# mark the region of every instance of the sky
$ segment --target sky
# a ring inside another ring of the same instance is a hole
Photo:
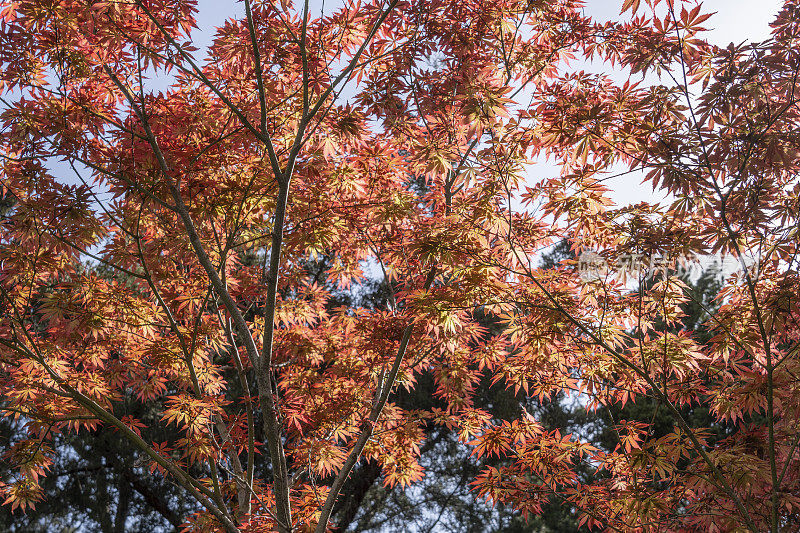
[[[754,41],[763,40],[769,36],[769,24],[774,18],[782,4],[781,0],[707,0],[703,3],[705,12],[717,12],[704,25],[711,29],[708,39],[715,44],[724,46],[731,42]],[[216,28],[232,17],[241,18],[244,14],[243,4],[234,0],[198,0],[197,28],[193,34],[194,45],[199,49],[197,58],[202,59],[204,50],[212,43]],[[609,196],[619,207],[643,201],[655,202],[667,199],[655,196],[650,185],[641,183],[643,173],[633,173],[606,180],[605,184],[610,190]],[[619,16],[619,10],[622,0],[586,0],[585,13],[599,20],[610,20]],[[557,176],[560,168],[543,161],[530,166],[529,185]],[[78,184],[79,180],[72,169],[64,162],[50,161],[48,165],[59,180],[67,184]],[[327,11],[340,4],[341,0],[310,0],[313,13],[318,16],[324,1]],[[147,85],[153,90],[164,90],[170,83],[169,78],[152,79]],[[105,191],[95,190],[100,201],[106,196]],[[84,176],[88,176],[91,172],[78,166]],[[92,252],[99,252],[102,246],[97,246]]]
[[[705,0],[704,11],[716,13],[703,25],[711,29],[707,37],[715,44],[724,46],[731,42],[754,41],[763,40],[769,36],[769,24],[780,9],[781,0]],[[244,17],[243,3],[235,0],[198,0],[197,29],[193,33],[194,44],[199,49],[198,60],[204,56],[203,52],[212,43],[216,28],[232,17]],[[618,206],[645,201],[652,202],[666,200],[654,195],[650,185],[641,183],[643,173],[633,173],[606,180],[605,185],[610,188],[610,196]],[[584,9],[587,15],[599,20],[611,20],[618,17],[622,0],[586,0]],[[529,185],[557,176],[559,168],[545,161],[539,161],[530,167]],[[71,183],[78,182],[72,171],[66,164],[51,162],[52,170],[66,182]],[[310,0],[312,14],[318,16],[324,4],[327,13],[341,4],[341,0]],[[153,90],[165,90],[171,82],[168,76],[148,81],[148,87]],[[594,67],[590,65],[574,65],[572,67],[608,73],[607,65]]]
[[[770,32],[769,25],[777,14],[782,4],[782,0],[704,0],[702,11],[715,14],[703,24],[710,30],[705,36],[711,43],[723,47],[732,42],[738,44],[744,41],[754,42],[768,39]],[[637,172],[606,180],[605,184],[610,190],[609,196],[620,206],[646,201],[650,202],[667,200],[666,196],[654,195],[651,185],[642,183],[643,173]],[[599,20],[612,20],[618,17],[621,0],[586,0],[585,13]],[[558,168],[541,162],[534,172],[557,173]],[[625,170],[620,167],[618,171]]]
[[[711,29],[710,40],[719,45],[747,40],[762,40],[769,35],[769,24],[777,13],[781,3],[781,0],[704,0],[704,11],[717,13],[705,24]],[[222,24],[225,19],[243,14],[243,5],[233,0],[199,0],[198,24],[200,28],[198,34],[199,42],[206,45],[210,43],[214,28]],[[602,20],[611,20],[618,16],[622,0],[586,0],[585,10],[586,14]],[[320,0],[316,0],[311,3],[313,12],[321,6]],[[328,0],[326,11],[339,3]]]
[[[782,3],[780,0],[704,0],[703,5],[703,11],[715,13],[704,25],[712,29],[708,38],[715,44],[720,45],[747,40],[755,41],[765,39],[769,34],[769,24],[777,13]],[[599,19],[611,20],[618,16],[621,0],[586,0],[585,13]]]
[[[712,29],[709,35],[713,43],[720,45],[747,40],[761,40],[769,35],[769,24],[777,12],[781,4],[781,0],[705,0],[703,3],[705,12],[715,12],[714,16],[705,24]],[[225,19],[243,14],[243,4],[232,0],[199,0],[198,24],[200,28],[198,35],[201,44],[209,44],[215,27],[220,26]],[[586,0],[585,10],[586,14],[602,20],[610,20],[618,16],[621,0]],[[311,3],[313,13],[321,7],[320,0],[316,0]],[[339,3],[328,0],[326,11]]]
[[[704,25],[711,30],[706,37],[714,44],[724,46],[731,42],[757,41],[766,39],[769,35],[769,24],[774,18],[782,4],[781,0],[704,0],[703,11],[715,13]],[[211,44],[215,28],[221,25],[227,18],[243,16],[243,3],[232,0],[198,0],[199,11],[197,19],[199,28],[195,35],[196,43],[201,50]],[[655,197],[649,185],[641,183],[641,174],[630,174],[609,180],[605,183],[611,190],[610,196],[619,206],[642,201],[662,200],[664,198]],[[599,20],[612,20],[618,17],[622,0],[586,0],[585,13]],[[552,177],[558,173],[557,168],[544,162],[540,162],[532,167],[531,181]],[[310,0],[312,13],[318,14],[323,4],[320,0]],[[341,3],[335,0],[326,0],[326,13]]]

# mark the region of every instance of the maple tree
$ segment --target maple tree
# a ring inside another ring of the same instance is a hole
[[[718,48],[701,39],[708,16],[696,2],[624,0],[620,22],[596,22],[583,14],[581,1],[349,1],[315,17],[311,5],[244,0],[244,17],[224,22],[205,56],[193,46],[195,1],[139,0],[89,3],[65,0],[4,2],[0,14],[2,193],[10,201],[0,238],[0,409],[16,426],[4,458],[16,469],[1,485],[6,504],[23,511],[36,504],[55,455],[55,436],[108,429],[137,451],[136,466],[177,485],[199,510],[181,518],[187,531],[327,531],[341,491],[360,460],[376,464],[386,485],[410,486],[426,475],[418,459],[429,428],[446,427],[486,465],[470,484],[474,493],[527,516],[539,514],[555,494],[586,527],[613,530],[790,530],[798,524],[798,278],[794,271],[798,218],[797,77],[800,6],[787,0],[767,42]],[[572,263],[549,269],[536,268],[537,252],[566,238],[575,251],[598,250],[609,262],[632,256],[675,259],[697,253],[726,253],[742,263],[706,316],[707,340],[679,324],[691,295],[674,275],[630,288],[625,279],[581,280]],[[524,407],[505,420],[476,405],[477,386],[486,381],[522,399],[578,395],[586,411],[649,401],[672,418],[674,427],[654,433],[652,419],[617,420],[618,447],[599,448],[591,437],[548,428]],[[671,203],[614,207],[601,180],[621,165],[644,172],[652,187],[675,197]],[[356,293],[373,277],[386,290],[386,306],[337,305],[336,291]],[[625,83],[570,68],[572,57],[593,58],[625,73]],[[438,406],[403,407],[400,391],[413,389],[430,376]],[[561,175],[531,186],[529,164],[545,155],[560,164]],[[701,405],[713,416],[713,429],[687,421],[686,411]],[[152,77],[173,80],[165,91],[148,89]]]

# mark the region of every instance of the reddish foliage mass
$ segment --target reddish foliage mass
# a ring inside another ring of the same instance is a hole
[[[766,43],[718,48],[702,40],[709,15],[693,1],[624,0],[619,22],[597,22],[584,15],[581,0],[350,1],[320,17],[291,2],[244,1],[245,17],[224,22],[207,52],[192,47],[197,3],[190,0],[72,1],[4,1],[0,14],[1,186],[5,202],[0,243],[0,411],[25,427],[5,456],[17,468],[0,486],[6,504],[24,510],[35,505],[55,452],[48,444],[55,434],[113,427],[140,450],[142,463],[184,488],[204,510],[184,519],[188,531],[326,531],[339,491],[358,460],[376,460],[388,485],[411,485],[426,475],[418,461],[427,426],[454,428],[476,456],[505,459],[473,479],[474,494],[534,516],[554,493],[589,527],[619,531],[788,531],[800,527],[798,296],[799,132],[800,5],[787,0]],[[632,291],[626,280],[603,278],[585,282],[569,261],[553,269],[536,268],[538,252],[566,238],[575,251],[598,250],[607,261],[722,253],[742,263],[706,317],[712,339],[701,344],[691,331],[667,332],[664,326],[678,324],[689,297],[677,277],[661,277]],[[675,417],[673,432],[655,439],[644,421],[618,421],[619,448],[600,450],[588,436],[546,430],[530,415],[500,422],[473,403],[482,376],[520,396],[547,398],[568,390],[592,410],[649,396]],[[621,169],[640,171],[654,191],[671,195],[666,203],[615,207],[602,180]],[[393,402],[395,390],[413,388],[420,374],[431,373],[442,409],[409,411]],[[357,291],[372,275],[389,291],[387,306],[342,307],[334,302],[337,291]],[[706,406],[728,436],[714,439],[681,416],[684,406]],[[624,82],[571,68],[573,58],[589,58],[622,74]],[[153,405],[160,417],[141,421],[125,413],[129,401]],[[161,426],[179,430],[174,440],[151,443],[142,431]],[[531,164],[547,157],[560,165],[559,176],[543,178]],[[253,465],[257,454],[269,457],[271,476],[259,479]],[[153,78],[172,80],[162,92],[147,89]],[[598,474],[587,484],[578,473],[588,468]],[[329,267],[320,275],[310,266],[324,260]]]

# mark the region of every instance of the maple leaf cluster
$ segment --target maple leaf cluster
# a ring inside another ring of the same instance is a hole
[[[316,18],[307,5],[245,0],[243,17],[224,21],[204,56],[193,45],[197,2],[186,0],[79,1],[6,1],[0,10],[1,197],[10,199],[0,235],[0,412],[21,426],[4,456],[14,468],[0,486],[6,504],[24,511],[43,497],[38,482],[53,465],[55,435],[113,428],[138,450],[138,465],[179,485],[201,510],[184,518],[186,531],[327,531],[340,490],[360,460],[376,463],[387,486],[408,487],[426,475],[418,459],[430,427],[448,428],[487,465],[471,483],[475,495],[535,516],[554,495],[572,508],[586,527],[610,530],[761,531],[797,528],[800,509],[797,273],[800,155],[798,96],[800,4],[787,0],[767,42],[718,48],[701,39],[709,14],[695,1],[624,0],[620,21],[598,22],[584,15],[581,0],[350,1]],[[693,254],[726,254],[741,263],[705,316],[709,342],[679,325],[691,296],[676,275],[647,280],[581,279],[571,259],[549,270],[535,267],[539,252],[566,239],[574,252],[597,250],[609,261],[629,255],[677,259]],[[475,402],[482,379],[511,392],[519,402],[571,394],[590,412],[649,398],[674,418],[672,431],[656,437],[648,420],[618,420],[616,450],[598,447],[591,436],[546,429],[526,410],[515,420],[498,420]],[[620,171],[637,172],[669,201],[616,207],[603,180]],[[421,376],[432,376],[437,408],[405,409],[395,401],[399,390],[414,388]],[[376,278],[387,294],[385,305],[341,306],[341,293],[356,294]],[[623,83],[572,68],[575,59],[593,59],[626,75]],[[693,427],[684,414],[695,407],[710,410],[714,427]],[[559,176],[537,176],[537,160],[557,162]],[[146,406],[158,416],[136,418],[132,406]],[[147,89],[152,79],[169,77],[166,90]]]

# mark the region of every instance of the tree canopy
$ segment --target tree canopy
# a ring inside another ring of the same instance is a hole
[[[509,528],[556,513],[573,527],[614,531],[792,531],[800,527],[800,367],[796,260],[800,209],[798,79],[800,71],[800,2],[787,0],[774,22],[770,40],[720,48],[703,39],[710,15],[695,0],[623,0],[619,20],[597,22],[584,13],[581,0],[349,0],[334,6],[243,0],[243,16],[223,21],[209,49],[198,50],[195,0],[50,1],[0,2],[0,193],[0,412],[5,416],[2,494],[11,513],[27,512],[61,490],[68,497],[84,474],[110,501],[87,512],[101,529],[121,531],[158,522],[188,531],[325,531],[356,527],[380,483],[412,495],[436,484],[506,513]],[[711,291],[693,290],[679,274],[691,258],[731,258],[738,268]],[[668,197],[617,207],[604,180],[625,172]],[[557,164],[554,175],[537,174],[537,161]],[[542,265],[540,255],[556,245],[562,255]],[[599,65],[609,74],[587,73],[581,62]],[[450,457],[464,457],[459,471],[446,466]],[[131,519],[130,505],[149,510]]]

